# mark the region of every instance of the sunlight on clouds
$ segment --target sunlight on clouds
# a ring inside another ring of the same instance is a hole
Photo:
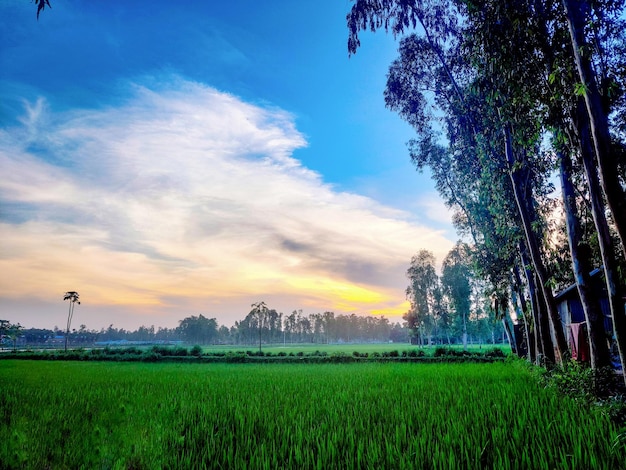
[[[352,303],[361,307],[379,303],[385,300],[385,296],[378,292],[352,284],[333,279],[317,277],[315,278],[300,277],[298,278],[290,279],[286,282],[298,291],[310,292],[327,296],[332,303],[340,303],[343,305]]]
[[[410,307],[410,303],[408,301],[404,301],[403,303],[390,305],[389,307],[378,309],[373,309],[370,313],[376,316],[380,315],[384,315],[388,317],[402,317],[405,313],[409,311]]]
[[[293,116],[281,110],[253,105],[204,85],[175,78],[160,87],[132,86],[133,94],[123,106],[54,114],[42,100],[27,110],[23,127],[0,132],[0,163],[6,174],[0,181],[2,250],[0,270],[11,275],[0,281],[0,298],[51,298],[68,289],[78,290],[92,305],[131,305],[133,310],[182,306],[223,305],[236,298],[243,306],[262,298],[281,297],[295,308],[317,301],[341,311],[389,312],[400,307],[406,282],[404,274],[412,255],[421,248],[432,249],[440,259],[453,244],[442,233],[415,224],[406,213],[356,194],[338,192],[290,155],[307,142],[296,129]],[[232,322],[246,312],[232,312]]]

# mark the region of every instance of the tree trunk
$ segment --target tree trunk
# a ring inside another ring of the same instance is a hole
[[[588,2],[577,0],[563,0],[563,5],[566,13],[574,58],[580,79],[585,88],[584,97],[586,109],[589,119],[591,134],[599,172],[600,182],[612,214],[615,225],[621,241],[622,254],[626,259],[626,195],[620,183],[615,159],[611,151],[611,140],[607,115],[603,107],[595,73],[588,55],[582,53],[588,48],[584,35],[584,29],[586,18],[583,8]]]
[[[539,357],[549,355],[553,356],[553,344],[549,332],[544,331],[546,323],[542,307],[538,301],[539,297],[536,286],[534,273],[529,269],[530,263],[527,255],[525,246],[520,243],[520,254],[528,287],[532,313],[535,329],[535,342],[536,348],[535,359],[536,363],[540,362]]]
[[[527,348],[527,359],[530,363],[534,363],[536,359],[536,329],[530,324],[532,316],[528,311],[528,307],[522,287],[522,283],[517,264],[513,268],[513,280],[511,283],[512,299],[514,304],[519,304],[519,308],[518,312],[521,312],[521,316],[524,328],[524,332]]]
[[[518,266],[515,264],[513,271],[514,272],[516,289],[521,307],[524,320],[524,325],[528,351],[528,359],[530,363],[535,363],[537,355],[538,340],[537,331],[537,324],[534,319],[532,311],[528,312],[528,305],[525,298]]]
[[[608,297],[611,311],[613,327],[619,352],[625,382],[626,384],[626,315],[624,311],[624,304],[622,294],[623,290],[619,282],[618,273],[618,266],[614,252],[614,248],[604,210],[604,203],[597,188],[599,184],[598,177],[592,156],[591,147],[588,136],[588,129],[583,125],[587,122],[584,118],[579,122],[579,127],[582,159],[589,188],[592,214],[597,233],[602,258]]]
[[[516,160],[513,154],[511,131],[507,123],[503,128],[505,143],[505,154],[509,169],[509,173],[524,235],[534,269],[537,276],[541,293],[543,297],[556,343],[558,357],[555,358],[561,363],[567,355],[568,349],[560,317],[558,313],[555,301],[552,293],[548,286],[548,278],[544,264],[541,255],[537,239],[532,229],[532,221],[528,210],[529,204],[524,196],[522,186],[516,166]]]
[[[591,362],[591,368],[596,369],[610,365],[610,353],[607,343],[603,317],[598,296],[591,282],[590,274],[591,268],[585,248],[586,244],[583,243],[581,230],[576,208],[576,199],[574,187],[571,181],[571,171],[572,164],[568,152],[561,152],[560,156],[561,170],[561,183],[566,219],[567,231],[573,270],[582,306],[585,314],[590,348]]]
[[[557,360],[553,334],[554,329],[550,321],[545,298],[542,294],[540,289],[536,288],[534,289],[539,315],[539,329],[543,345],[543,362],[546,364],[555,364]],[[536,273],[532,273],[536,285],[540,281]]]
[[[502,322],[504,329],[507,338],[512,351],[512,353],[517,354],[517,349],[515,339],[515,337],[511,329],[506,317],[506,313],[504,313],[502,317]]]

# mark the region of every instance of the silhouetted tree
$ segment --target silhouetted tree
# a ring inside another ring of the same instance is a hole
[[[420,250],[417,254],[412,257],[410,266],[407,271],[406,275],[409,280],[409,285],[406,290],[406,296],[410,303],[411,307],[409,311],[403,317],[412,333],[414,337],[422,344],[425,330],[432,322],[431,309],[433,302],[433,294],[435,287],[439,281],[435,269],[435,259],[433,253],[427,250]]]
[[[75,304],[78,303],[80,306],[79,295],[76,291],[69,291],[65,293],[63,301],[69,300],[69,308],[67,324],[65,338],[65,351],[67,351],[68,339],[70,330],[71,322],[73,316]]]
[[[265,325],[267,323],[269,310],[264,301],[260,301],[262,302],[255,303],[251,305],[252,309],[250,313],[256,320],[257,324],[259,339],[259,353],[262,349],[261,343],[262,339],[262,332]]]
[[[184,341],[197,344],[210,344],[217,335],[218,329],[217,319],[213,318],[207,318],[202,315],[196,316],[191,316],[179,321],[179,326],[177,329]]]

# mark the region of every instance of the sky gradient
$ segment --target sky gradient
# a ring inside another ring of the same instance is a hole
[[[30,327],[64,326],[67,310],[62,293],[77,290],[83,303],[75,309],[74,326],[135,328],[141,325],[174,326],[185,316],[203,314],[229,326],[246,315],[252,303],[262,300],[277,311],[383,314],[397,321],[405,310],[406,271],[412,255],[420,249],[431,249],[440,261],[456,240],[449,213],[438,198],[428,175],[415,172],[404,144],[411,138],[411,128],[384,107],[383,94],[387,69],[397,52],[394,39],[383,34],[365,34],[362,48],[354,57],[347,57],[345,16],[352,3],[333,0],[314,2],[273,1],[189,2],[151,2],[149,8],[122,2],[53,1],[36,22],[34,4],[24,0],[0,2],[0,240],[0,317]]]

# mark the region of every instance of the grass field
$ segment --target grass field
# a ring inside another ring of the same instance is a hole
[[[441,469],[474,468],[534,468],[617,469],[626,462],[626,449],[608,419],[599,413],[582,409],[577,404],[537,385],[525,368],[513,363],[479,364],[175,364],[21,361],[5,360],[0,363],[0,467],[8,469],[123,468],[313,468],[418,468]]]
[[[448,347],[447,345],[439,346],[428,346],[420,347],[405,343],[365,343],[323,344],[319,343],[315,344],[303,344],[287,342],[283,344],[262,344],[262,351],[277,354],[283,352],[288,354],[301,352],[305,354],[310,354],[316,351],[325,352],[329,354],[336,353],[344,353],[349,355],[356,351],[360,353],[366,353],[371,354],[376,352],[380,353],[392,351],[398,351],[423,350],[426,355],[431,355],[437,347]],[[212,352],[245,351],[258,351],[258,345],[215,345],[202,347],[205,353]],[[511,348],[507,345],[470,345],[467,350],[475,352],[486,351],[495,348],[502,349],[505,354],[510,354]],[[463,345],[453,345],[449,347],[453,349],[463,350]]]

